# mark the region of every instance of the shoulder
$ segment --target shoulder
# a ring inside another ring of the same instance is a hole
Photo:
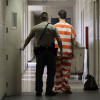
[[[55,28],[56,27],[58,26],[62,24],[59,23],[54,24]]]
[[[36,25],[33,27],[36,28],[42,26],[42,23],[40,23]]]
[[[56,29],[55,25],[54,25],[50,23],[49,24],[48,26],[52,29]]]
[[[56,26],[54,25],[50,23],[49,22],[49,26],[54,27]]]
[[[71,27],[71,25],[67,23],[56,23],[55,26],[58,27],[65,27],[66,28]]]
[[[64,25],[73,26],[71,24],[67,23]]]
[[[42,24],[38,24],[34,26],[33,25],[32,30],[34,30],[38,29],[41,25]]]
[[[65,25],[66,28],[72,29],[73,28],[71,24],[67,23]]]
[[[64,25],[71,27],[72,27],[72,25],[68,23],[67,23]]]

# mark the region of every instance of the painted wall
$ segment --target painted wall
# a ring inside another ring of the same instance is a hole
[[[22,44],[21,45],[23,46],[25,42],[26,37],[27,39],[28,31],[28,10],[27,1],[25,0],[21,0],[23,1],[22,10],[23,8],[22,15],[22,23],[23,21],[22,28],[21,41]],[[27,57],[28,53],[27,52],[28,48],[27,48],[23,51],[25,52],[21,52],[22,62],[22,75],[26,69],[27,65],[27,62],[28,58]]]
[[[28,33],[28,10],[27,1],[25,0],[23,0],[23,4],[22,9],[23,7],[22,18],[23,23],[22,26],[22,33],[21,37],[22,45],[23,46],[27,37]],[[28,53],[28,48],[26,47],[24,51],[21,52],[21,56],[22,64],[21,66],[22,70],[22,78],[23,76],[23,75],[27,69]],[[21,92],[25,92],[24,91],[27,87],[26,83],[27,85],[27,81],[20,80],[22,81],[21,86]]]
[[[94,68],[93,64],[94,66],[93,59],[94,61],[93,57],[94,59],[93,54],[94,53],[93,50],[94,47],[93,42],[94,44],[93,37],[93,0],[87,0],[89,1],[85,0],[83,0],[79,1],[81,0],[76,0],[76,5],[74,7],[75,12],[74,13],[75,17],[74,18],[74,24],[77,35],[77,39],[79,42],[81,44],[85,46],[85,42],[84,44],[85,41],[82,41],[83,36],[85,39],[85,27],[88,26],[89,28],[89,59],[90,57],[89,62],[89,67],[90,69],[89,70],[90,74],[93,74],[93,66]],[[83,30],[84,30],[82,33],[82,28],[83,24],[82,26],[82,21],[84,18],[84,25]],[[83,18],[82,17],[83,15]]]
[[[100,0],[99,1],[99,67],[100,65]],[[100,85],[100,74],[99,76],[99,87]],[[99,73],[100,71],[100,66],[99,68]]]
[[[0,0],[0,99],[5,95],[6,91],[6,81],[5,76],[6,72],[5,68],[6,70],[5,61],[5,0]]]
[[[74,22],[73,20],[74,25],[77,35],[77,39],[79,42],[81,44],[85,46],[86,46],[85,43],[86,39],[85,41],[85,28],[88,27],[89,29],[88,40],[89,46],[88,51],[89,49],[89,73],[95,76],[97,82],[98,80],[98,78],[96,77],[100,76],[98,71],[99,68],[98,68],[98,64],[97,60],[98,60],[97,54],[98,56],[97,51],[99,50],[97,50],[98,48],[97,43],[98,45],[97,40],[97,18],[96,20],[97,15],[96,8],[95,11],[95,15],[94,12],[94,0],[76,0],[76,5],[75,3],[73,10],[74,8],[74,19],[73,17]],[[95,16],[95,21],[94,18],[94,14]],[[100,13],[100,9],[99,7],[99,11]],[[100,34],[99,32],[99,36],[100,38]],[[99,63],[100,65],[100,60]],[[99,22],[100,24],[100,21]],[[100,50],[99,51],[100,53]]]

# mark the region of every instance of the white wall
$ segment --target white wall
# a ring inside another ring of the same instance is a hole
[[[100,65],[100,0],[99,1],[99,67]],[[100,85],[100,74],[99,76],[99,87]],[[99,73],[100,71],[100,66],[99,68]]]
[[[22,10],[23,8],[22,15],[22,23],[23,21],[22,28],[22,32],[21,37],[22,47],[24,45],[25,41],[26,37],[27,39],[28,31],[28,10],[27,1],[26,0],[22,0],[23,2]],[[27,48],[23,51],[25,52],[21,52],[22,56],[21,54],[22,60],[22,74],[24,72],[27,66],[27,59],[28,61],[27,54]]]
[[[6,69],[5,64],[5,0],[0,0],[0,99],[5,95],[6,91],[6,81],[5,76],[6,72],[5,67]]]
[[[96,77],[100,76],[100,74],[99,76],[100,70],[98,73],[98,70],[99,68],[100,69],[99,67],[98,69],[98,62],[97,59],[98,61],[97,54],[98,56],[97,52],[94,51],[97,51],[98,47],[97,46],[98,42],[97,44],[97,18],[94,22],[94,0],[76,0],[76,4],[74,6],[74,14],[75,16],[73,20],[74,20],[74,25],[77,35],[77,40],[82,44],[85,46],[85,28],[87,25],[89,29],[89,33],[88,37],[89,41],[88,40],[89,44],[89,49],[88,47],[89,51],[89,73],[95,76],[96,79],[99,79]],[[95,14],[95,18],[97,16],[96,12]],[[95,22],[95,26],[94,28],[94,24]],[[96,62],[95,64],[95,60],[96,58]],[[99,11],[100,13],[100,8]],[[94,36],[95,34],[95,38]],[[84,39],[81,39],[82,38]],[[100,61],[99,62],[100,64]]]
[[[89,70],[90,74],[93,74],[93,69],[94,65],[93,61],[94,63],[93,59],[94,61],[93,57],[94,59],[93,54],[94,53],[93,50],[94,47],[93,42],[94,44],[93,38],[94,34],[93,36],[93,0],[83,0],[79,1],[81,0],[76,0],[76,5],[74,6],[75,14],[74,12],[75,15],[74,24],[77,35],[77,39],[80,43],[81,45],[82,41],[81,37],[83,33],[82,31],[81,33],[81,28],[82,30],[81,25],[81,13],[84,12],[84,39],[85,37],[85,27],[88,26],[89,28],[89,59],[90,57],[89,61],[89,65],[90,69]]]

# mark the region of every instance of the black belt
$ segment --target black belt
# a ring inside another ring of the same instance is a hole
[[[46,46],[44,47],[40,46],[39,48],[42,50],[49,50],[53,49],[52,46]]]

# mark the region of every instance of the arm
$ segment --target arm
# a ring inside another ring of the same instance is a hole
[[[30,37],[27,37],[25,41],[25,43],[23,47],[22,48],[23,51],[25,48],[29,43],[31,39]]]
[[[74,46],[74,42],[76,44],[77,43],[75,39],[76,38],[76,34],[73,28],[74,27],[71,27],[72,37],[72,59],[74,56],[74,50],[73,52]]]
[[[78,47],[79,45],[78,41],[77,41],[74,39],[72,39],[72,59],[74,56],[74,50],[73,52],[74,48],[74,45]]]
[[[60,49],[60,55],[63,56],[62,44],[62,42],[59,36],[59,39],[56,41],[58,41],[58,45]]]
[[[74,56],[74,50],[73,52],[74,46],[74,39],[72,39],[72,59]]]
[[[63,56],[62,43],[62,41],[61,40],[58,32],[56,28],[55,33],[55,38],[57,39],[58,45],[60,49],[60,55]]]
[[[34,37],[33,30],[31,30],[29,35],[26,39],[24,45],[21,49],[22,50],[24,50],[27,45],[29,44],[30,40]]]
[[[79,44],[79,42],[74,39],[75,40],[73,40],[76,46],[80,45]]]

